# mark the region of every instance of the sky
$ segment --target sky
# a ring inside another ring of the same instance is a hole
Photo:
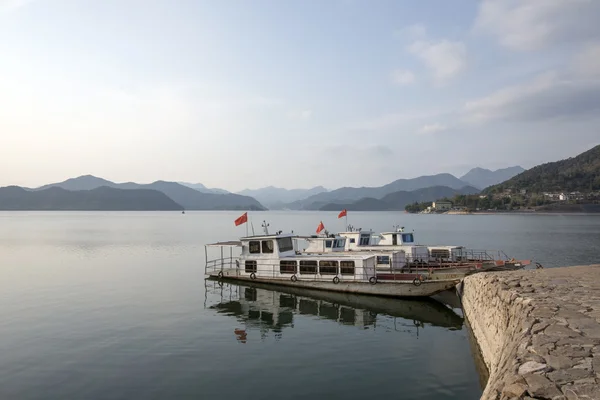
[[[133,181],[147,183],[157,180],[197,182],[234,191],[271,185],[287,188],[307,187],[378,186],[397,179],[447,172],[459,176],[476,166],[493,169],[517,165],[527,167],[576,155],[600,143],[600,1],[594,0],[422,0],[364,0],[229,0],[225,1],[177,0],[0,0],[0,186],[12,184],[33,187],[90,173],[116,182]]]

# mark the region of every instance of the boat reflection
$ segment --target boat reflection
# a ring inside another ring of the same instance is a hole
[[[247,343],[247,330],[259,329],[263,338],[270,331],[274,333],[276,338],[280,338],[284,328],[294,326],[294,315],[314,316],[322,319],[334,321],[342,325],[353,326],[363,329],[379,329],[416,332],[427,325],[446,328],[452,330],[460,330],[463,326],[463,318],[450,308],[439,302],[431,299],[417,300],[394,299],[343,293],[299,289],[285,286],[279,287],[257,283],[227,283],[207,278],[205,286],[205,308],[216,310],[217,313],[234,317],[244,324],[244,328],[236,327],[234,334],[240,343]]]

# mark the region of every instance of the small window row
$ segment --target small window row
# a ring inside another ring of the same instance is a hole
[[[339,261],[323,260],[319,262],[315,260],[301,260],[298,262],[290,260],[280,261],[280,274],[294,274],[298,273],[302,275],[316,275],[317,273],[321,275],[355,275],[355,265],[354,261]]]
[[[315,260],[302,260],[298,262],[294,260],[280,260],[280,274],[295,274],[299,272],[302,275],[315,275],[318,273],[321,275],[338,275],[338,270],[341,275],[355,275],[355,265],[354,261],[337,261],[323,260],[319,262]],[[246,273],[257,273],[257,260],[246,260],[245,262],[244,269]]]

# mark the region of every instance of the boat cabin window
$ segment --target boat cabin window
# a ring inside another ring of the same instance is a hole
[[[334,247],[337,248],[344,248],[345,246],[345,239],[338,239],[334,241]]]
[[[368,246],[369,244],[370,235],[361,235],[359,245],[362,246]]]
[[[322,275],[337,275],[337,269],[338,263],[337,261],[321,260],[319,263],[319,273]]]
[[[450,251],[447,249],[432,249],[431,252],[431,257],[435,259],[439,259],[439,258],[443,259],[451,257],[450,256]]]
[[[255,260],[246,260],[245,263],[245,272],[248,273],[256,273],[257,271],[257,261]]]
[[[354,261],[340,261],[340,273],[343,275],[354,275],[355,273],[355,266]]]
[[[377,264],[390,264],[390,257],[388,256],[377,256]]]
[[[274,245],[272,240],[263,240],[262,243],[262,253],[265,253],[270,254],[268,253],[273,253],[274,249]]]
[[[398,244],[397,235],[398,234],[392,234],[392,245],[396,245]]]
[[[285,237],[281,238],[277,238],[277,242],[279,250],[280,253],[284,252],[293,251],[294,249],[293,242],[291,237]]]
[[[254,254],[259,254],[260,252],[260,241],[250,241],[249,244],[249,253]]]
[[[350,238],[350,243],[355,243],[355,238]]]
[[[283,274],[296,274],[297,272],[297,262],[294,260],[281,260],[280,263],[280,273]]]
[[[299,264],[299,273],[302,274],[316,274],[317,272],[317,261],[311,260],[301,260]]]
[[[414,237],[412,233],[404,233],[406,234],[402,234],[402,242],[405,243],[413,243],[414,241]]]
[[[326,240],[325,243],[325,247],[328,248],[332,248],[332,242],[334,241],[330,240]]]

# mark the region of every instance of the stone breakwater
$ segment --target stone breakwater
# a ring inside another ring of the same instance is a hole
[[[481,399],[600,399],[600,265],[584,266],[477,274],[467,277],[461,286],[461,295],[464,311],[489,372],[489,379]]]

